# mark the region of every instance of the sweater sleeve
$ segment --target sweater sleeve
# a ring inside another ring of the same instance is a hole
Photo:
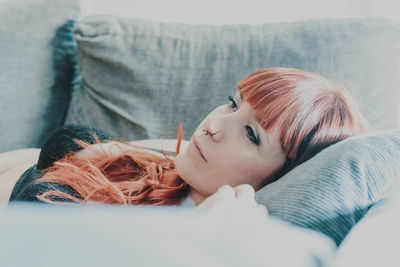
[[[43,176],[43,170],[62,158],[71,151],[76,152],[82,149],[74,140],[77,139],[92,144],[96,141],[94,136],[96,135],[101,142],[112,139],[113,138],[97,129],[91,127],[79,125],[68,125],[59,129],[52,134],[43,146],[39,156],[38,163],[33,166],[24,172],[18,180],[14,187],[11,195],[9,201],[39,201],[36,196],[50,190],[57,190],[79,198],[79,196],[71,187],[54,183],[35,183],[35,181]]]

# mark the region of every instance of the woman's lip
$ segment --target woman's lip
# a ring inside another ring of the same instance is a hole
[[[206,158],[204,156],[198,143],[198,141],[197,141],[195,136],[192,137],[192,138],[195,149],[197,149],[197,150],[205,162],[207,162]]]

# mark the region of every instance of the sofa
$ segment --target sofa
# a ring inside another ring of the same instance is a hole
[[[7,266],[43,266],[52,265],[69,266],[73,264],[106,266],[129,264],[175,266],[396,266],[399,262],[394,249],[400,240],[400,232],[395,225],[399,220],[400,134],[399,125],[400,75],[400,24],[386,18],[350,18],[302,20],[293,22],[219,25],[165,22],[103,12],[93,12],[84,0],[32,0],[28,1],[2,1],[0,11],[0,84],[0,104],[2,108],[0,115],[0,152],[33,147],[40,148],[48,136],[59,127],[68,124],[83,124],[98,128],[118,139],[127,140],[174,138],[179,122],[184,126],[184,138],[188,139],[201,119],[236,90],[236,82],[258,69],[275,66],[292,67],[316,72],[349,89],[356,97],[371,127],[369,134],[348,139],[326,149],[279,180],[257,192],[256,200],[268,208],[271,219],[269,226],[252,228],[250,222],[236,223],[208,216],[190,216],[186,209],[94,206],[81,208],[55,208],[25,204],[10,207],[0,218],[0,257]]]

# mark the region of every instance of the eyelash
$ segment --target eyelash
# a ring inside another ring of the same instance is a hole
[[[246,135],[250,141],[256,145],[259,145],[260,143],[259,137],[258,136],[251,126],[247,125],[245,127]],[[238,106],[237,102],[235,98],[231,96],[228,97],[228,102],[227,104],[229,108],[233,111],[237,111],[238,110]]]
[[[246,132],[246,136],[248,137],[251,142],[258,146],[260,143],[259,137],[258,136],[252,128],[251,126],[247,125],[245,127]]]
[[[234,97],[230,96],[228,96],[228,103],[227,103],[229,107],[232,111],[236,111],[238,109],[238,105]]]

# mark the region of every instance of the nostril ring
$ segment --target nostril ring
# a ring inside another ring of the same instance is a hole
[[[218,131],[214,132],[216,133],[211,133],[209,132],[210,135],[213,136],[218,133],[220,132]]]
[[[212,133],[207,130],[201,129],[204,134],[206,135],[211,134],[209,135],[213,136],[218,133],[220,132],[218,131],[217,131],[214,133]]]
[[[204,134],[206,135],[210,134],[210,132],[206,130],[202,129],[201,129]]]

